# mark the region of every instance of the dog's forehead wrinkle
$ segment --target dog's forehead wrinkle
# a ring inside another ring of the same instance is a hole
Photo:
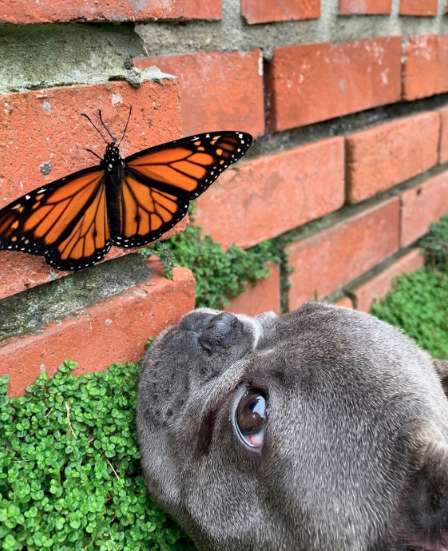
[[[224,396],[232,392],[238,385],[247,367],[248,362],[245,358],[237,361],[225,370],[216,378],[201,386],[194,394],[189,404],[188,415],[196,415],[203,414],[222,402]]]

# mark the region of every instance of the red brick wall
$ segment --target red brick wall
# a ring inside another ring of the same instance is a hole
[[[53,24],[64,24],[73,31],[80,22],[96,22],[96,30],[109,21],[126,30],[136,21],[143,48],[131,61],[138,72],[154,66],[175,78],[144,79],[137,88],[112,76],[81,78],[77,84],[55,87],[23,82],[24,91],[8,90],[0,96],[0,207],[27,191],[93,163],[87,147],[101,154],[104,146],[95,131],[78,115],[82,111],[92,113],[100,107],[113,130],[119,133],[130,103],[135,113],[122,149],[124,154],[184,135],[210,130],[238,129],[250,132],[258,140],[250,157],[229,170],[198,200],[195,222],[223,246],[250,247],[271,238],[282,244],[287,265],[270,265],[270,277],[232,300],[226,309],[253,314],[268,309],[280,312],[282,300],[294,309],[309,299],[339,296],[340,305],[368,310],[373,301],[387,293],[396,275],[422,266],[422,256],[415,244],[432,223],[448,211],[448,49],[448,17],[437,11],[437,1],[400,0],[399,14],[392,14],[392,0],[339,0],[338,9],[326,14],[320,0],[254,0],[228,1],[224,11],[221,0],[168,0],[151,2],[42,0],[34,4],[23,0],[0,0],[0,21],[25,33],[32,27],[51,33]],[[0,341],[0,371],[11,375],[11,392],[20,393],[42,368],[52,372],[65,357],[80,360],[80,371],[102,368],[113,360],[135,359],[142,354],[145,338],[162,330],[194,305],[194,282],[188,270],[178,269],[172,282],[163,279],[158,263],[150,262],[147,278],[121,292],[27,335]],[[0,302],[68,275],[50,270],[40,257],[1,251],[0,256]],[[333,24],[321,31],[319,18],[333,18]],[[111,266],[122,249],[108,255]]]
[[[128,21],[138,21],[156,19],[193,19],[215,20],[220,18],[222,11],[221,0],[185,0],[154,0],[142,3],[123,0],[100,1],[96,0],[43,0],[39,2],[31,3],[27,0],[0,0],[0,20],[5,22],[18,24],[29,23],[56,23],[72,21],[111,21],[115,22]]]

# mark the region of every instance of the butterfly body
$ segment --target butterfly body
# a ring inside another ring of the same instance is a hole
[[[112,236],[119,234],[119,229],[121,225],[120,212],[117,206],[119,203],[119,197],[123,180],[125,175],[125,163],[120,154],[119,148],[113,142],[107,145],[104,157],[100,164],[105,172],[106,201],[108,218]]]
[[[125,158],[121,157],[119,148],[114,139],[108,144],[99,165],[87,168],[45,185],[25,195],[0,210],[0,249],[15,250],[43,256],[50,265],[61,270],[78,270],[96,263],[106,255],[112,245],[126,248],[142,246],[160,237],[184,217],[187,212],[189,201],[197,197],[213,183],[223,170],[243,156],[252,143],[252,136],[242,132],[223,131],[200,134],[144,150]]]

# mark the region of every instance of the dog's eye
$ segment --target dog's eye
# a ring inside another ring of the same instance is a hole
[[[266,424],[268,419],[267,404],[267,399],[264,393],[256,389],[242,387],[236,392],[232,405],[232,425],[235,433],[238,439],[247,450],[261,452],[264,442]]]

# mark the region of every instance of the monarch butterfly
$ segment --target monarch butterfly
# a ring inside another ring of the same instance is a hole
[[[224,131],[199,134],[140,151],[124,159],[120,155],[119,147],[125,135],[131,115],[131,109],[121,138],[118,143],[104,122],[99,110],[100,122],[110,136],[110,142],[87,115],[83,113],[106,143],[104,158],[89,149],[100,161],[99,165],[84,169],[45,185],[21,197],[0,210],[0,249],[23,251],[35,255],[43,255],[47,263],[56,269],[74,271],[85,268],[104,258],[112,245],[126,248],[142,246],[158,238],[171,228],[185,216],[190,201],[205,191],[227,167],[241,158],[252,144],[252,137],[245,132]]]

